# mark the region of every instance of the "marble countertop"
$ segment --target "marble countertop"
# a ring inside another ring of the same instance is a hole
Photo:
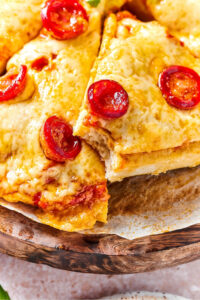
[[[200,300],[200,260],[180,266],[147,273],[130,275],[117,275],[113,276],[85,274],[76,273],[54,269],[43,265],[37,265],[19,260],[2,254],[0,254],[0,283],[9,293],[12,300],[57,300],[80,299],[93,299],[108,296],[117,293],[121,293],[137,291],[165,292],[182,296],[196,300]]]

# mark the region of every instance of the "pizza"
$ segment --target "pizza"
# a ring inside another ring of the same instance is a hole
[[[0,69],[1,73],[0,82],[0,197],[0,203],[10,208],[19,203],[21,212],[30,217],[36,216],[38,221],[56,228],[72,232],[93,228],[96,222],[106,223],[107,219],[109,193],[107,188],[108,182],[119,181],[127,177],[143,174],[156,174],[178,168],[200,165],[200,118],[200,60],[187,41],[182,39],[182,32],[171,28],[148,10],[146,14],[147,19],[156,18],[157,20],[146,22],[141,21],[121,7],[129,7],[142,15],[143,5],[137,8],[140,1],[122,0],[50,0],[8,1],[4,0],[0,9],[0,13],[2,21],[0,45],[1,49]],[[24,213],[28,207],[30,214]],[[193,32],[192,26],[188,31]]]
[[[96,57],[100,42],[101,15],[99,11],[86,3],[81,4],[77,1],[47,1],[44,5],[41,12],[43,27],[37,38],[28,43],[16,54],[10,60],[7,65],[7,73],[1,77],[0,84],[1,89],[0,94],[1,107],[0,114],[0,151],[1,155],[0,172],[0,197],[9,202],[22,202],[35,207],[39,218],[45,223],[64,230],[75,231],[92,227],[96,221],[106,222],[108,197],[105,175],[104,166],[96,152],[77,136],[73,136],[73,129],[87,84],[92,65]],[[77,22],[62,26],[62,19],[63,5]],[[58,23],[54,21],[54,15],[60,13]]]
[[[199,17],[200,11],[200,2],[195,0],[167,0],[163,1],[155,0],[132,0],[130,4],[130,8],[142,18],[149,20],[153,18],[168,28],[170,34],[176,37],[182,41],[190,50],[196,56],[200,57],[200,21]]]
[[[0,30],[0,73],[5,71],[6,64],[9,58],[15,53],[22,48],[24,44],[35,37],[39,32],[42,26],[42,23],[40,15],[42,0],[1,0],[0,11],[0,17],[1,21]]]
[[[200,121],[199,117],[200,109],[200,60],[191,54],[182,42],[168,34],[167,28],[156,22],[141,22],[128,12],[119,12],[108,17],[104,28],[103,40],[100,52],[93,68],[85,96],[85,100],[76,126],[75,133],[85,138],[101,155],[106,164],[106,177],[111,181],[121,180],[126,177],[144,174],[157,174],[172,169],[198,165],[200,161],[199,151]]]

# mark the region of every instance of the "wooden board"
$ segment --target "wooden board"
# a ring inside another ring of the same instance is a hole
[[[15,212],[0,207],[0,251],[7,254],[32,262],[46,264],[53,267],[72,271],[102,274],[126,274],[150,271],[160,268],[173,266],[191,261],[200,257],[200,224],[196,225],[180,230],[163,234],[136,239],[132,241],[124,239],[114,235],[95,235],[91,236],[75,233],[69,233],[57,230],[34,222]],[[155,210],[170,207],[176,201],[188,201],[188,207],[191,200],[200,195],[200,166],[199,168],[179,170],[156,176],[143,176],[126,179],[121,183],[117,183],[110,185],[109,190],[111,195],[109,215],[114,215],[120,212],[126,213],[131,211],[139,214],[141,210]]]
[[[62,232],[52,228],[32,222],[21,215],[10,211],[4,208],[0,208],[0,251],[18,258],[32,262],[45,264],[53,267],[72,271],[102,274],[128,274],[155,270],[155,269],[173,266],[191,261],[200,257],[200,225],[196,225],[182,230],[155,236],[150,236],[130,241],[113,235],[97,236],[87,236],[79,234]]]

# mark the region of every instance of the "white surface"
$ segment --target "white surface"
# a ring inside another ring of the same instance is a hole
[[[24,262],[8,256],[0,254],[0,284],[7,290],[8,290],[12,300],[57,300],[80,299],[93,299],[121,293],[136,291],[140,290],[155,292],[165,292],[196,300],[200,300],[200,261],[194,262],[177,267],[141,274],[112,276],[85,274],[75,273],[58,270],[45,266]]]

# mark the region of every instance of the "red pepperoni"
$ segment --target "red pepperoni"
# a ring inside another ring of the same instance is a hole
[[[129,100],[127,92],[126,92],[120,84],[114,81],[110,80],[102,80],[92,84],[89,88],[88,93],[88,99],[92,113],[104,119],[115,119],[123,116],[127,112],[129,105]]]
[[[44,57],[41,57],[37,59],[34,61],[33,62],[31,66],[31,67],[37,71],[41,71],[44,67],[48,65],[48,63],[49,63],[47,58],[43,56]]]
[[[40,139],[46,157],[54,161],[59,162],[64,162],[69,159],[74,159],[78,155],[81,150],[81,142],[79,138],[73,135],[72,127],[63,120],[55,116],[51,116],[53,117],[48,118],[45,123],[41,132]]]
[[[7,101],[13,99],[23,92],[24,89],[26,84],[27,71],[27,67],[25,65],[21,65],[20,70],[18,74],[11,73],[9,72],[4,76],[0,78],[0,102]]]
[[[159,82],[158,84],[161,91],[168,104],[175,107],[179,109],[186,110],[194,108],[200,101],[200,76],[193,70],[189,68],[181,66],[170,66],[161,73],[159,77]]]
[[[77,0],[48,0],[45,4],[41,12],[42,22],[43,20],[43,26],[50,32],[51,32],[54,37],[58,39],[65,40],[75,38],[83,33],[87,30],[88,26],[88,18],[86,10],[83,7]]]

